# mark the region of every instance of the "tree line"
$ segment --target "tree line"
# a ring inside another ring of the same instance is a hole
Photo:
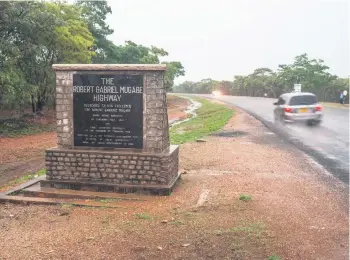
[[[317,95],[319,101],[334,102],[339,102],[339,97],[341,92],[349,88],[349,79],[337,77],[329,72],[329,67],[325,65],[323,60],[319,59],[310,59],[306,53],[295,57],[293,64],[285,64],[279,65],[276,72],[268,68],[256,68],[253,73],[246,76],[235,76],[233,81],[219,81],[208,78],[198,82],[186,81],[173,87],[174,92],[208,94],[215,90],[218,90],[225,95],[248,96],[261,97],[265,96],[275,98],[284,93],[293,91],[295,83],[302,84],[302,92],[311,92]]]
[[[164,49],[153,46],[144,46],[127,40],[124,45],[116,45],[106,38],[114,32],[106,22],[106,15],[113,13],[106,1],[77,1],[69,4],[64,1],[46,2],[42,1],[12,2],[1,1],[0,6],[0,109],[18,109],[22,110],[31,106],[33,112],[41,111],[44,106],[53,106],[55,99],[55,75],[52,69],[52,64],[67,63],[133,64],[152,64],[165,63],[168,67],[165,77],[165,86],[169,90],[173,87],[175,77],[186,75],[184,68],[180,61],[160,62],[160,58],[169,55]]]

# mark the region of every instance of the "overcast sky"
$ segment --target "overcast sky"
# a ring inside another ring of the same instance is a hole
[[[324,59],[327,65],[331,68],[331,72],[343,77],[350,75],[349,62],[350,57],[349,50],[349,21],[350,6],[348,1],[344,0],[207,0],[119,0],[108,1],[114,14],[108,17],[107,22],[116,32],[109,38],[117,44],[123,44],[125,40],[131,40],[139,44],[148,46],[152,45],[163,48],[170,53],[166,60],[180,60],[186,69],[186,76],[176,80],[180,82],[186,80],[199,80],[205,78],[210,78],[218,80],[232,80],[235,75],[245,75],[251,73],[255,68],[262,67],[277,68],[278,64],[292,63],[295,56],[307,52],[310,57]]]

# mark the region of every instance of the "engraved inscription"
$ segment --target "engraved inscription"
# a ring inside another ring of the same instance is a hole
[[[115,75],[73,74],[73,99],[74,133],[74,146],[120,148],[132,148],[141,149],[143,136],[143,78],[139,75]]]

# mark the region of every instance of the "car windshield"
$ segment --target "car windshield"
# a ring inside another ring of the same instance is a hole
[[[296,96],[292,97],[289,103],[289,105],[293,106],[304,105],[312,105],[317,103],[317,101],[316,96],[310,95],[299,95],[301,96]]]

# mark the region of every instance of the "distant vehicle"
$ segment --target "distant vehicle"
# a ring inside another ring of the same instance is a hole
[[[221,96],[221,92],[219,91],[214,91],[213,90],[212,95],[217,96]]]
[[[319,125],[323,119],[322,107],[319,103],[316,96],[314,94],[305,92],[296,92],[290,93],[282,94],[274,104],[276,106],[274,110],[274,114],[275,122],[282,123],[305,122],[309,125]]]

